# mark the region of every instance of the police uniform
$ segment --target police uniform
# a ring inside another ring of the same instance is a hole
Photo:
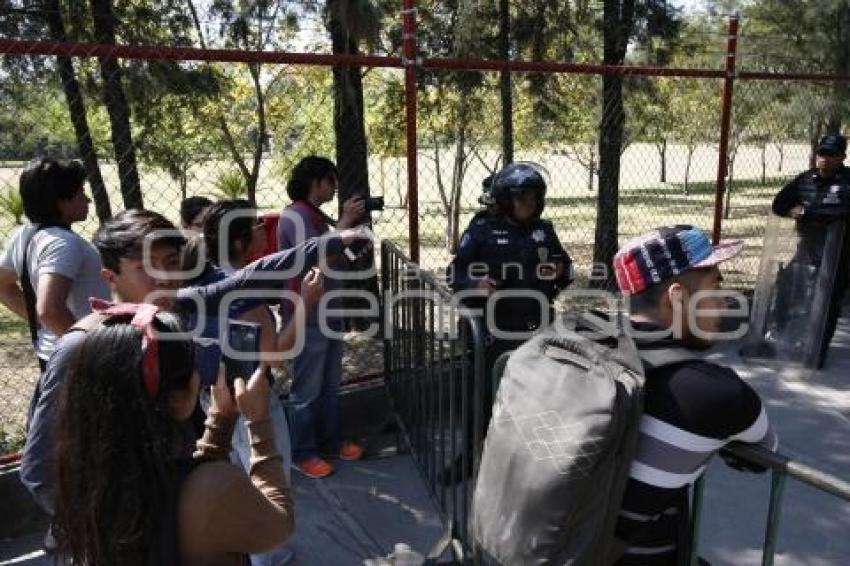
[[[796,221],[796,228],[800,238],[799,244],[792,262],[820,266],[823,257],[827,231],[826,226],[833,222],[845,222],[845,235],[836,270],[836,275],[824,332],[821,354],[822,364],[828,347],[836,328],[844,295],[850,280],[848,269],[850,265],[850,236],[847,232],[850,208],[850,168],[841,165],[830,178],[824,178],[818,169],[814,168],[799,175],[784,187],[775,197],[772,207],[774,213],[780,216],[789,216],[792,209],[797,206],[802,206],[804,213]],[[780,289],[778,299],[782,298],[783,290]]]
[[[521,291],[525,293],[488,296],[483,290],[474,296],[464,298],[463,305],[478,310],[485,317],[488,301],[494,301],[492,319],[484,320],[485,372],[479,398],[472,390],[478,380],[464,380],[458,387],[467,387],[466,398],[481,402],[483,430],[478,431],[478,439],[483,438],[490,416],[493,400],[491,373],[496,360],[502,353],[516,348],[550,317],[552,299],[571,282],[571,259],[561,244],[551,222],[541,219],[546,191],[546,183],[538,167],[531,163],[518,162],[507,166],[484,182],[481,203],[488,207],[476,215],[462,237],[455,256],[447,271],[450,286],[456,292],[475,290],[482,279],[488,277],[495,282],[496,292]],[[512,200],[529,191],[534,195],[537,205],[534,215],[521,223],[514,218]],[[461,457],[439,474],[441,483],[453,483],[471,475],[472,456],[466,460],[467,469],[462,470]],[[469,410],[463,424],[466,447],[475,447],[473,417],[475,411]],[[513,338],[499,337],[493,333],[493,329],[518,334]],[[560,275],[556,277],[557,265],[562,265]],[[463,399],[462,393],[455,391],[458,398]]]
[[[473,221],[461,239],[456,255],[449,268],[449,282],[455,292],[476,288],[480,279],[486,276],[497,282],[497,291],[520,290],[538,291],[544,295],[547,309],[560,289],[564,288],[571,282],[570,271],[571,259],[560,242],[551,222],[538,218],[525,225],[518,225],[501,216],[483,216]],[[496,301],[493,319],[490,323],[500,330],[512,332],[535,330],[540,326],[544,314],[539,300],[529,297],[507,296]],[[543,270],[542,265],[563,263],[562,275],[557,278]],[[485,299],[468,301],[470,306],[483,307]]]

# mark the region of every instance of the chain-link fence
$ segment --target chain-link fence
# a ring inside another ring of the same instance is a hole
[[[365,191],[385,198],[384,210],[371,215],[376,234],[410,250],[424,268],[440,272],[448,263],[459,237],[477,209],[482,180],[505,164],[503,105],[510,101],[513,159],[533,161],[546,168],[549,184],[545,217],[552,220],[576,267],[577,285],[587,285],[594,259],[609,257],[623,240],[661,224],[693,223],[711,232],[719,207],[723,237],[746,238],[746,252],[728,266],[727,281],[733,288],[752,289],[757,271],[763,230],[773,196],[789,178],[810,166],[814,141],[828,127],[839,79],[768,76],[740,73],[734,82],[726,157],[717,150],[723,133],[723,87],[734,75],[719,70],[728,49],[724,22],[708,22],[713,32],[689,36],[695,47],[654,67],[598,65],[601,44],[592,46],[584,57],[565,55],[571,64],[442,59],[435,13],[419,13],[422,59],[403,58],[398,40],[380,56],[338,55],[356,50],[329,45],[335,54],[290,52],[323,51],[309,42],[327,30],[301,26],[296,43],[250,46],[225,41],[229,32],[212,33],[221,22],[186,16],[191,33],[179,41],[150,47],[153,22],[138,45],[107,46],[110,37],[94,34],[94,43],[55,42],[75,30],[61,30],[48,9],[35,14],[51,25],[43,29],[18,27],[1,38],[0,125],[0,237],[5,241],[22,219],[16,181],[26,161],[41,155],[83,159],[89,172],[89,190],[95,202],[89,220],[73,228],[88,239],[103,218],[130,205],[154,209],[177,223],[180,199],[198,194],[220,199],[247,196],[260,208],[276,211],[289,203],[284,188],[293,165],[308,153],[334,156],[340,168],[340,197]],[[12,449],[20,445],[26,408],[38,373],[28,342],[26,324],[0,306],[0,449]],[[640,63],[659,64],[657,49],[653,59],[637,49],[630,56]],[[720,180],[728,190],[718,197],[718,169],[728,159],[728,174]],[[418,207],[418,230],[411,230],[410,209]],[[510,73],[510,89],[504,89],[502,72]],[[415,120],[404,119],[415,101]],[[18,10],[19,21],[36,16]],[[415,147],[406,141],[415,128]],[[539,58],[560,58],[544,51]],[[416,82],[404,81],[412,71]]]

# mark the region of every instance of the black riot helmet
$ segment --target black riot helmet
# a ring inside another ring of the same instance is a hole
[[[508,216],[513,216],[513,198],[529,192],[535,195],[538,203],[535,216],[539,217],[542,213],[545,205],[545,198],[547,186],[543,170],[539,165],[529,162],[516,162],[506,166],[493,176],[489,193],[499,206],[501,211]]]
[[[494,204],[495,202],[491,194],[492,183],[494,175],[492,174],[485,177],[482,181],[482,190],[481,194],[478,198],[478,202],[483,206],[488,207]]]

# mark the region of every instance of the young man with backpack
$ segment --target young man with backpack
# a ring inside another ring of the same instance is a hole
[[[91,312],[88,299],[92,296],[107,298],[109,294],[108,286],[100,279],[101,264],[96,249],[72,230],[72,225],[87,220],[90,200],[85,193],[86,172],[78,161],[64,162],[49,158],[42,158],[29,163],[20,175],[19,188],[25,215],[30,222],[17,230],[10,238],[0,259],[0,302],[29,323],[34,348],[42,373],[57,340],[79,319]]]
[[[718,265],[740,252],[741,242],[726,242],[714,247],[703,232],[691,226],[662,227],[629,242],[615,256],[616,281],[630,308],[615,321],[597,312],[565,317],[512,352],[500,383],[473,497],[471,530],[486,562],[505,564],[550,562],[556,564],[680,565],[688,558],[688,489],[719,450],[732,441],[759,443],[775,451],[777,442],[758,395],[730,369],[704,360],[705,351],[718,337],[726,296],[719,293],[721,277]]]
[[[713,455],[731,441],[761,444],[771,450],[777,449],[777,438],[769,424],[765,409],[756,392],[731,369],[699,358],[701,353],[717,340],[726,298],[714,292],[720,289],[722,278],[718,265],[740,253],[742,242],[725,242],[713,247],[706,234],[691,225],[660,228],[631,241],[616,254],[614,262],[618,287],[628,299],[633,335],[644,360],[645,374],[645,399],[636,452],[632,462],[615,535],[628,545],[618,564],[663,565],[681,564],[688,551],[688,488],[704,471]]]

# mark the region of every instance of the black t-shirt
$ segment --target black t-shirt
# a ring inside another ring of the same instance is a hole
[[[731,369],[711,362],[695,359],[647,370],[644,414],[641,420],[637,451],[633,461],[617,527],[617,537],[628,542],[628,550],[618,563],[622,565],[675,565],[680,547],[685,542],[688,522],[687,489],[703,472],[713,455],[733,440],[763,444],[772,451],[776,449],[777,441],[758,395]],[[671,339],[650,344],[639,344],[640,348],[655,347],[674,347],[681,344]],[[700,352],[694,351],[694,358],[700,357]]]

